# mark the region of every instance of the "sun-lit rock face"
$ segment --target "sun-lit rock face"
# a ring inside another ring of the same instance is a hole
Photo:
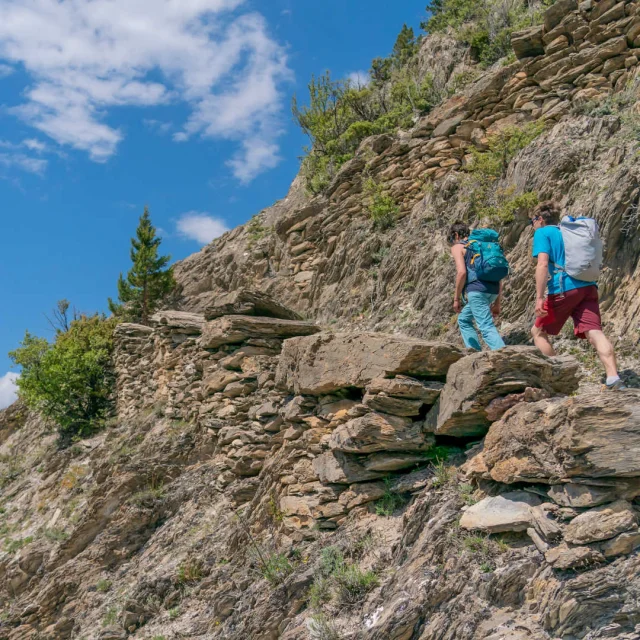
[[[454,272],[444,231],[454,219],[476,220],[467,180],[473,147],[482,151],[496,132],[542,119],[548,129],[510,161],[492,187],[557,199],[570,210],[597,217],[606,243],[606,267],[599,284],[605,320],[622,362],[631,362],[637,346],[640,303],[637,127],[633,118],[640,32],[639,2],[557,0],[545,13],[544,24],[513,35],[515,62],[485,71],[407,131],[368,138],[322,196],[310,199],[299,176],[286,198],[176,266],[180,295],[147,326],[122,323],[115,332],[115,414],[103,431],[60,451],[50,425],[18,404],[0,413],[0,640],[94,640],[200,638],[204,640],[477,640],[636,639],[639,633],[640,391],[605,394],[598,389],[588,353],[563,337],[565,355],[548,359],[527,345],[532,314],[531,234],[523,210],[498,225],[513,270],[506,283],[501,328],[511,346],[494,353],[471,353],[462,348],[450,306]],[[466,50],[446,35],[425,37],[419,59],[422,74],[434,68],[437,82],[452,89],[469,62]],[[399,204],[397,223],[385,232],[374,230],[365,208],[364,178],[375,178]],[[628,108],[621,116],[614,106],[624,98]]]

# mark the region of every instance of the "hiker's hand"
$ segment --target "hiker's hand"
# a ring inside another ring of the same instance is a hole
[[[461,305],[460,300],[458,300],[454,299],[453,306],[454,311],[457,315],[458,314],[461,312]]]
[[[494,318],[499,316],[501,309],[500,304],[497,300],[491,307],[491,311]]]
[[[548,315],[548,313],[544,308],[544,302],[545,302],[544,298],[538,298],[536,301],[535,313],[536,317],[542,318]]]

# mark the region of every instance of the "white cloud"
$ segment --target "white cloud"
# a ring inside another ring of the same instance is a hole
[[[38,153],[42,153],[47,150],[47,145],[39,140],[35,139],[25,139],[22,143],[25,147],[32,151],[34,151]]]
[[[165,122],[155,119],[143,119],[143,124],[149,129],[158,133],[162,134],[166,134],[173,128],[173,124],[170,122]]]
[[[0,152],[0,166],[3,166],[7,168],[18,168],[30,173],[41,174],[45,171],[49,161],[39,158],[35,158],[22,153],[8,153]]]
[[[347,75],[347,78],[351,83],[357,87],[363,87],[369,84],[370,80],[369,72],[365,71],[353,71]]]
[[[212,216],[207,213],[193,211],[183,214],[177,221],[176,226],[179,234],[188,239],[194,240],[204,245],[209,243],[216,238],[226,233],[229,229],[224,220]]]
[[[181,141],[196,135],[208,138],[229,139],[239,142],[239,151],[230,163],[235,176],[245,182],[278,163],[277,139],[283,102],[282,84],[291,79],[284,48],[271,38],[266,21],[260,14],[243,10],[246,0],[0,0],[0,59],[22,64],[33,80],[25,95],[27,101],[10,111],[59,143],[86,151],[94,161],[106,161],[116,150],[125,133],[107,122],[110,110],[119,106],[154,106],[184,100],[193,112],[174,139]]]
[[[226,163],[232,168],[234,174],[242,183],[246,184],[250,182],[254,176],[262,170],[275,167],[280,162],[279,149],[277,144],[269,142],[265,140],[256,139],[243,141],[243,150]]]
[[[14,68],[9,65],[4,64],[0,63],[0,78],[2,78],[6,77],[10,75],[15,72]]]
[[[19,375],[15,373],[9,372],[0,377],[0,409],[3,409],[11,405],[17,398],[17,391],[16,380],[18,379]]]

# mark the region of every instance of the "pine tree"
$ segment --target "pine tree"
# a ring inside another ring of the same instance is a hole
[[[397,68],[404,66],[417,52],[419,47],[419,43],[416,39],[415,34],[413,29],[404,24],[400,33],[397,38],[393,48],[392,57]]]
[[[158,250],[162,240],[156,235],[156,231],[151,222],[147,206],[140,219],[135,238],[130,239],[132,247],[130,255],[133,265],[125,279],[121,272],[118,282],[118,290],[119,304],[109,298],[109,308],[114,315],[123,320],[148,324],[150,316],[154,313],[159,302],[176,287],[172,267],[166,268],[171,258],[170,256],[158,256]]]

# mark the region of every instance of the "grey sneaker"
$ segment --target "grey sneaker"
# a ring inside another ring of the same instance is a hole
[[[628,389],[625,385],[621,378],[617,380],[617,381],[610,385],[605,384],[605,390],[610,391],[623,391]]]

